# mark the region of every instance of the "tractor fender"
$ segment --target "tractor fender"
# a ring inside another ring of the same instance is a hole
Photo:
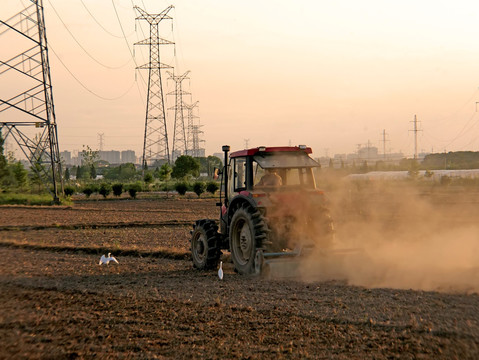
[[[257,205],[250,193],[245,192],[243,192],[248,194],[240,194],[234,197],[231,201],[228,208],[228,226],[230,221],[233,216],[235,211],[245,203],[246,203],[256,209]]]

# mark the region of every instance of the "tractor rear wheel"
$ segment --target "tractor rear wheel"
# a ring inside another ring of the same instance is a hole
[[[202,270],[212,269],[217,267],[221,254],[219,246],[218,226],[216,224],[214,220],[209,220],[205,219],[197,221],[193,227],[191,242],[191,249],[193,264],[195,268]]]
[[[259,211],[254,209],[248,205],[244,205],[237,209],[232,217],[231,222],[229,236],[231,256],[236,270],[241,274],[251,274],[255,272],[255,259],[257,249],[261,249],[264,241],[267,237],[268,230],[263,218]]]

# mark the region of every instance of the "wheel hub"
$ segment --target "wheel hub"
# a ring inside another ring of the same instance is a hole
[[[248,261],[251,253],[252,242],[250,229],[248,225],[249,224],[244,224],[240,232],[240,249],[242,253],[244,261]]]
[[[195,250],[198,260],[203,261],[206,255],[206,247],[205,243],[206,239],[205,240],[204,236],[201,235],[196,239]]]

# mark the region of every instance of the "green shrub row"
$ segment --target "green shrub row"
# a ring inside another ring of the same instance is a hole
[[[151,190],[151,186],[147,184],[143,185],[141,182],[129,183],[131,184],[115,183],[112,184],[105,182],[99,184],[93,183],[87,184],[82,187],[70,185],[64,186],[64,192],[66,197],[70,197],[76,193],[81,193],[85,194],[87,198],[96,193],[101,195],[105,198],[112,194],[117,197],[121,196],[126,191],[132,198],[136,198],[138,192]],[[198,181],[191,183],[184,181],[178,181],[180,182],[162,183],[158,188],[159,191],[177,191],[179,195],[185,195],[187,191],[191,191],[195,193],[200,197],[203,193],[207,192],[213,195],[219,190],[219,183],[212,181],[206,182],[202,181]]]
[[[65,186],[64,189],[65,196],[69,197],[76,193],[82,193],[89,197],[93,194],[97,193],[101,195],[105,198],[112,194],[117,197],[121,196],[124,192],[128,192],[132,198],[136,198],[137,193],[143,190],[142,182],[129,183],[131,184],[116,183],[112,184],[104,182],[105,183],[96,184],[94,183],[85,185],[82,187],[77,187],[70,185]]]
[[[175,189],[179,195],[185,195],[187,191],[192,191],[196,193],[199,197],[206,191],[214,195],[219,188],[218,182],[211,181],[206,183],[202,181],[197,181],[192,184],[182,181],[184,182],[179,182],[175,184]]]

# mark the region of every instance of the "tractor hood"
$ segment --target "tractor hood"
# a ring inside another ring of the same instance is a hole
[[[293,152],[289,153],[266,153],[258,154],[254,156],[254,160],[264,169],[277,168],[305,168],[320,167],[320,164],[311,158],[305,153]]]

